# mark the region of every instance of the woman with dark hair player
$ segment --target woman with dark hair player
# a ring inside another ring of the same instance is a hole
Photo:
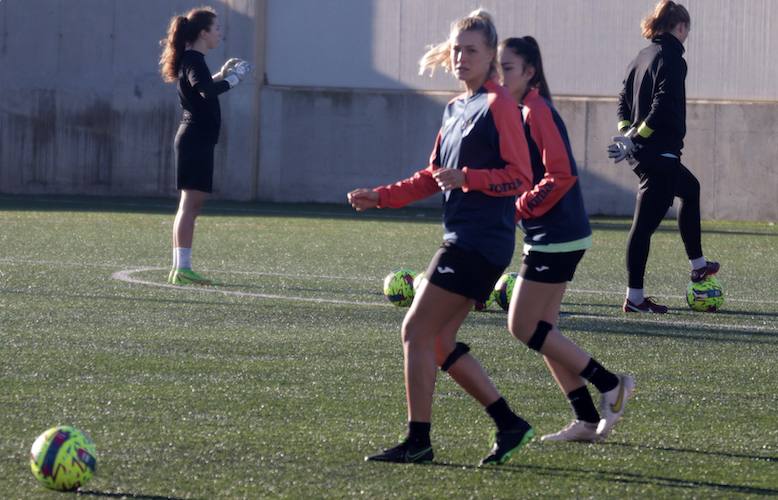
[[[408,435],[401,444],[365,459],[373,461],[425,463],[433,458],[430,434],[432,401],[436,376],[436,365],[446,372],[485,408],[497,426],[494,448],[481,464],[503,464],[513,452],[531,439],[534,433],[529,424],[513,412],[465,344],[455,340],[458,330],[476,301],[484,302],[513,256],[515,241],[514,198],[530,186],[531,172],[528,152],[518,110],[509,94],[492,79],[497,76],[496,57],[498,38],[491,17],[483,11],[476,11],[454,23],[447,41],[432,47],[420,61],[421,70],[442,65],[464,83],[466,91],[447,105],[428,167],[397,183],[372,189],[356,189],[348,194],[349,203],[358,211],[374,208],[396,208],[443,191],[444,243],[433,258],[402,325],[405,381],[408,413]]]
[[[218,141],[221,119],[218,96],[238,84],[250,71],[250,64],[235,58],[228,60],[217,74],[211,75],[205,61],[205,54],[218,46],[221,39],[220,27],[214,10],[208,7],[191,9],[185,16],[174,16],[170,22],[167,37],[161,41],[163,49],[160,59],[161,72],[165,82],[176,82],[183,115],[175,140],[175,151],[177,174],[177,189],[181,192],[179,205],[173,228],[173,266],[168,277],[168,283],[179,285],[192,284],[208,285],[212,282],[192,270],[191,257],[195,221],[204,203],[207,194],[212,192],[215,145]]]
[[[691,267],[690,280],[697,282],[717,273],[720,267],[718,262],[705,260],[701,244],[700,205],[700,183],[680,160],[686,128],[686,107],[685,84],[687,66],[683,57],[684,47],[690,28],[690,15],[685,7],[672,1],[662,0],[657,4],[653,13],[641,22],[643,36],[651,41],[650,45],[639,52],[630,65],[619,96],[618,113],[618,129],[621,135],[615,137],[608,149],[609,155],[617,163],[627,158],[640,180],[633,222],[627,245],[627,258],[628,286],[623,308],[624,312],[651,313],[666,313],[669,308],[644,295],[644,275],[650,247],[650,240],[676,196],[681,200],[677,218],[680,232]]]
[[[634,379],[628,375],[617,375],[608,371],[561,333],[557,325],[561,302],[568,281],[572,280],[578,263],[592,243],[590,226],[584,206],[575,162],[564,123],[554,107],[544,73],[540,50],[534,37],[504,39],[500,46],[499,59],[504,84],[521,106],[532,163],[534,186],[520,196],[516,204],[519,223],[525,234],[522,266],[513,291],[509,312],[509,328],[514,336],[541,354],[560,388],[566,394],[576,418],[560,432],[543,436],[542,441],[598,441],[605,438],[622,415],[627,402],[634,390]],[[595,407],[585,381],[591,382],[601,394],[600,414]]]

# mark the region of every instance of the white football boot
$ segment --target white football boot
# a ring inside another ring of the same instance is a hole
[[[576,419],[574,420],[561,430],[553,434],[548,434],[541,437],[542,442],[552,441],[571,442],[595,442],[601,439],[597,433],[598,423],[588,422]]]
[[[632,376],[625,374],[618,374],[619,382],[617,387],[601,395],[600,406],[600,411],[601,419],[597,427],[597,434],[601,439],[605,439],[609,434],[618,420],[622,417],[628,401],[634,391],[635,385],[635,381]]]

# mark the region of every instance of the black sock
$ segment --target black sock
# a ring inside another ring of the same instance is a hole
[[[409,421],[408,426],[408,433],[407,440],[416,446],[426,447],[431,445],[430,434],[431,426],[431,422],[425,422]]]
[[[596,423],[601,419],[595,407],[589,391],[585,385],[568,393],[567,397],[576,415],[576,418],[585,422]]]
[[[600,393],[608,392],[618,386],[619,380],[617,376],[607,370],[595,360],[591,358],[588,364],[580,374],[580,376],[588,380],[597,388]]]
[[[486,410],[489,415],[494,421],[499,431],[503,431],[512,428],[520,419],[510,408],[505,399],[501,397],[498,400],[486,407]]]

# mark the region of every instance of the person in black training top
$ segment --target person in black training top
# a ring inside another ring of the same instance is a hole
[[[560,307],[565,290],[586,250],[592,246],[591,229],[584,205],[576,164],[564,122],[554,107],[544,72],[539,46],[532,36],[505,39],[500,46],[499,57],[503,83],[521,107],[532,164],[534,186],[519,197],[516,204],[516,217],[525,234],[522,265],[513,290],[508,319],[510,332],[528,347],[540,353],[561,390],[568,398],[576,418],[559,432],[542,436],[541,441],[600,441],[606,438],[622,416],[635,388],[634,376],[610,372],[563,334],[558,326]],[[599,414],[585,383],[590,381],[601,394]]]
[[[432,461],[433,455],[430,437],[432,403],[437,365],[485,408],[497,426],[495,443],[490,453],[480,464],[503,464],[520,447],[530,440],[534,433],[530,425],[511,410],[466,344],[456,341],[457,332],[476,302],[484,302],[511,259],[515,245],[514,203],[517,196],[530,187],[532,171],[519,111],[508,92],[496,82],[497,33],[490,15],[479,10],[453,23],[448,40],[431,48],[420,61],[422,71],[442,65],[465,84],[466,91],[449,102],[444,112],[441,126],[428,166],[409,178],[393,184],[372,189],[361,188],[348,193],[349,202],[358,211],[376,208],[396,208],[443,191],[444,242],[431,261],[402,325],[408,422],[408,437],[399,445],[365,458],[372,461],[416,463]]]
[[[678,216],[678,226],[691,267],[690,280],[697,282],[717,273],[720,267],[718,262],[708,261],[704,258],[701,243],[700,206],[700,186],[698,180],[680,161],[686,129],[685,79],[687,72],[683,45],[690,31],[690,15],[685,7],[672,1],[662,0],[656,6],[655,11],[641,22],[643,36],[652,41],[649,46],[640,51],[629,67],[618,102],[618,129],[621,135],[615,137],[608,149],[609,156],[618,163],[626,158],[640,179],[634,216],[627,247],[628,290],[623,306],[624,312],[665,313],[667,308],[644,295],[644,276],[651,238],[676,196],[681,200]]]
[[[177,173],[177,189],[181,192],[179,205],[173,228],[173,265],[168,278],[169,283],[179,285],[194,284],[209,285],[210,281],[192,270],[191,257],[195,220],[201,209],[207,194],[212,192],[212,185],[214,162],[214,150],[219,135],[221,120],[218,96],[235,86],[249,73],[250,67],[246,62],[236,58],[229,59],[215,75],[211,75],[205,61],[205,53],[217,47],[222,37],[217,17],[213,9],[204,7],[191,10],[184,16],[175,16],[171,19],[167,37],[160,42],[164,48],[160,59],[161,73],[166,82],[177,82],[178,93],[183,113],[181,122],[175,138],[175,153]]]

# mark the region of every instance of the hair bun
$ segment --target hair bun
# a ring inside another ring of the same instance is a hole
[[[474,18],[480,18],[485,20],[493,24],[493,18],[491,14],[486,10],[482,8],[478,8],[470,13],[467,17]]]

